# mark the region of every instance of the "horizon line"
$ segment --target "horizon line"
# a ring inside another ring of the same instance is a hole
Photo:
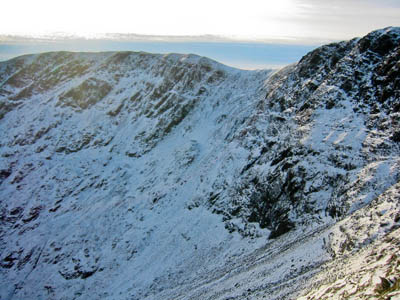
[[[52,42],[85,41],[103,41],[136,42],[169,42],[174,43],[197,42],[224,43],[248,43],[271,44],[313,45],[319,45],[342,41],[337,39],[325,39],[317,37],[300,38],[298,37],[250,37],[230,35],[215,35],[211,34],[193,35],[152,35],[132,33],[107,33],[85,34],[62,32],[53,32],[49,33],[0,33],[0,43],[36,42]]]

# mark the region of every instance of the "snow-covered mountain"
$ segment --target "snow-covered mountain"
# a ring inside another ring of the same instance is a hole
[[[245,71],[228,67],[204,57],[173,54],[164,55],[130,52],[79,53],[57,52],[23,56],[0,64],[0,299],[296,299],[332,299],[339,296],[357,299],[399,295],[399,278],[400,190],[400,28],[387,28],[370,33],[364,38],[323,46],[308,54],[297,63],[280,70]]]

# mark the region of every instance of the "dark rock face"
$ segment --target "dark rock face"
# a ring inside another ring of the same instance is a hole
[[[353,196],[346,196],[346,189],[353,189],[349,177],[357,173],[362,165],[366,165],[376,157],[385,157],[388,153],[386,149],[398,149],[392,142],[398,142],[400,129],[398,107],[400,103],[399,75],[400,59],[399,54],[400,30],[390,28],[368,34],[365,38],[323,46],[311,52],[302,58],[299,63],[275,74],[269,81],[265,99],[259,103],[260,111],[259,119],[268,119],[270,123],[279,124],[276,120],[289,120],[277,130],[262,133],[264,142],[258,146],[267,149],[244,173],[248,175],[230,195],[236,199],[238,194],[248,194],[235,201],[233,211],[240,209],[240,215],[271,230],[270,238],[274,238],[296,227],[296,220],[305,220],[304,215],[311,213],[310,219],[319,214],[337,219],[343,216],[352,205],[347,204]],[[331,152],[322,163],[322,170],[316,170],[312,163],[316,158],[325,156],[316,144],[304,145],[300,140],[308,135],[297,128],[315,121],[313,115],[321,109],[337,111],[342,110],[343,117],[352,120],[362,113],[361,120],[371,133],[362,141],[363,151],[354,151],[358,146],[351,142],[345,143],[335,143],[322,150]],[[272,140],[287,129],[288,142],[279,141],[272,147],[267,146],[268,140]],[[268,163],[272,168],[267,172],[258,172],[259,166]],[[254,120],[246,124],[259,136],[260,132],[255,130]],[[310,181],[320,181],[321,185],[309,187]],[[322,198],[310,199],[323,192]],[[332,167],[336,171],[322,174]],[[227,213],[227,219],[238,217]],[[380,140],[375,133],[386,137]],[[349,112],[343,110],[346,105]],[[270,110],[274,111],[273,117]]]
[[[64,94],[59,97],[59,101],[60,105],[75,107],[85,109],[95,104],[103,99],[110,92],[112,88],[107,82],[93,78],[89,78],[77,87],[70,90]]]

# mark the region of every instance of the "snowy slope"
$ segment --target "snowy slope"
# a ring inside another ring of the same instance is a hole
[[[308,54],[298,63],[277,71],[244,71],[228,67],[203,57],[173,54],[163,55],[129,52],[83,53],[58,52],[24,56],[0,64],[0,239],[0,299],[263,299],[293,298],[303,291],[309,294],[312,282],[323,282],[326,266],[381,240],[399,225],[399,154],[400,126],[399,79],[400,31],[397,27],[374,32],[361,39],[324,46]]]

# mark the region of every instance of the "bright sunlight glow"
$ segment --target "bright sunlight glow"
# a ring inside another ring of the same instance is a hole
[[[100,0],[73,0],[63,1],[41,0],[32,1],[15,0],[6,2],[6,9],[0,21],[0,33],[45,34],[56,32],[62,32],[77,33],[81,35],[89,35],[99,33],[129,33],[163,35],[200,35],[207,34],[235,36],[251,36],[255,37],[289,35],[287,22],[298,13],[297,5],[294,0],[282,0],[276,1],[254,0],[243,1],[233,0],[204,0],[200,2],[177,0],[163,1],[153,0],[139,1],[117,0],[110,1]]]
[[[396,0],[281,0],[277,1],[267,0],[206,0],[200,1],[180,0],[88,0],[7,0],[1,3],[2,13],[0,20],[0,34],[48,34],[59,32],[89,36],[101,33],[131,33],[151,35],[203,35],[208,34],[251,39],[274,38],[321,38],[342,39],[364,34],[374,29],[400,25],[400,3]]]

